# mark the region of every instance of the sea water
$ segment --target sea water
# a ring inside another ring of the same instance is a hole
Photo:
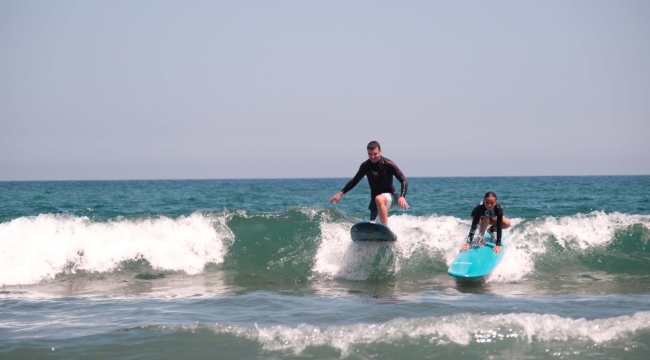
[[[327,202],[349,179],[24,182],[0,182],[0,358],[191,358],[200,359],[311,358],[380,359],[403,358],[554,358],[647,359],[650,352],[650,176],[592,177],[409,178],[408,210],[391,212],[388,225],[399,237],[395,243],[352,243],[348,232],[352,224],[368,217],[369,190],[365,180],[333,206]],[[500,265],[485,279],[465,282],[447,275],[447,269],[467,238],[471,211],[487,190],[496,192],[512,227],[504,232],[509,247]]]

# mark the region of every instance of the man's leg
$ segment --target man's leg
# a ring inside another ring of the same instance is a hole
[[[370,211],[370,218],[369,216],[370,221],[375,221],[377,217],[377,211],[376,207]]]
[[[375,197],[375,201],[377,206],[378,214],[379,221],[383,224],[387,226],[388,224],[388,210],[386,205],[387,201],[386,197],[384,194],[380,194]]]

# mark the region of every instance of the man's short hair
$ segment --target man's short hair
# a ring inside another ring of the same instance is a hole
[[[367,150],[375,149],[376,148],[380,150],[381,150],[380,144],[376,141],[370,141],[367,146]]]

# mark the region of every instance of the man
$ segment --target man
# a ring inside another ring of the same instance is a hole
[[[342,190],[331,198],[329,202],[337,204],[342,196],[356,186],[361,179],[365,176],[367,177],[371,191],[371,200],[368,208],[371,212],[370,219],[374,220],[378,219],[383,225],[388,225],[388,211],[395,207],[395,199],[401,208],[409,208],[405,198],[408,185],[407,180],[395,163],[381,155],[381,151],[380,144],[376,141],[371,141],[367,146],[368,160],[362,163],[357,173],[345,186]],[[397,178],[401,184],[401,191],[398,198],[393,182],[393,175]]]

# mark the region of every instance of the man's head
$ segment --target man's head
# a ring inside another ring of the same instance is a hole
[[[372,163],[376,163],[380,160],[381,156],[381,149],[380,144],[376,141],[372,141],[368,143],[367,147],[368,157]]]

